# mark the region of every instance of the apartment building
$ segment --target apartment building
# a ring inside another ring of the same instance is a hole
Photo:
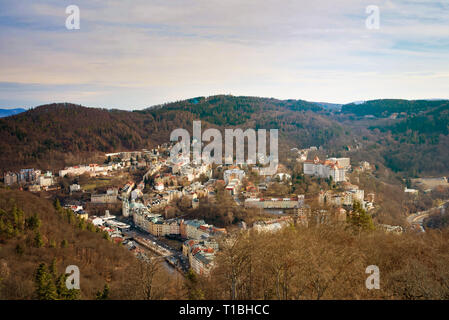
[[[303,168],[304,174],[317,176],[323,178],[332,178],[333,181],[337,182],[341,182],[345,181],[345,172],[349,166],[349,158],[330,158],[322,162],[317,156],[314,160],[308,160],[303,163]],[[341,160],[343,164],[339,164]]]

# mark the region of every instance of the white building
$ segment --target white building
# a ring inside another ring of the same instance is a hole
[[[341,166],[338,160],[334,162],[333,160],[319,161],[321,160],[317,157],[314,158],[316,159],[312,160],[305,161],[303,166],[304,174],[317,176],[323,178],[332,178],[332,180],[336,182],[340,182],[345,181],[345,167]],[[342,159],[348,159],[347,157]]]
[[[50,174],[50,176],[46,175],[40,175],[38,179],[38,183],[41,187],[45,187],[50,186],[53,184],[53,178]]]
[[[98,217],[92,217],[91,222],[93,225],[98,226],[103,225],[104,222],[103,219],[102,219]]]

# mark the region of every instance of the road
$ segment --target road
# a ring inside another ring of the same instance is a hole
[[[449,202],[449,200],[445,200],[440,206],[436,207],[423,211],[412,214],[407,217],[407,221],[410,225],[414,226],[418,226],[420,228],[421,232],[425,232],[424,228],[423,227],[423,223],[424,219],[428,217],[431,212],[438,209],[445,209],[445,205]]]
[[[136,228],[133,228],[127,231],[124,231],[124,234],[129,237],[133,237],[135,239],[140,238],[149,242],[147,247],[155,246],[156,247],[153,251],[170,262],[170,266],[175,267],[171,264],[174,263],[179,267],[180,267],[182,271],[187,271],[189,267],[187,259],[183,256],[181,252],[169,246],[152,235],[144,231],[142,231]]]

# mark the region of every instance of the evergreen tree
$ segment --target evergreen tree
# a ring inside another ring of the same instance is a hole
[[[41,225],[41,221],[38,217],[36,213],[30,217],[26,219],[25,220],[25,224],[26,228],[33,231],[39,229]]]
[[[96,299],[99,300],[107,300],[109,297],[109,292],[110,290],[108,284],[105,284],[103,291],[98,291],[96,295]]]
[[[51,241],[50,239],[49,246],[51,248],[56,248],[56,241],[52,239]]]
[[[78,222],[78,228],[82,230],[86,230],[84,229],[86,228],[84,220],[80,218]]]
[[[75,300],[79,299],[80,295],[80,290],[74,289],[68,289],[66,283],[67,278],[68,274],[62,274],[57,278],[56,283],[56,288],[57,290],[58,298],[62,300]]]
[[[103,234],[103,238],[107,240],[110,240],[110,237],[108,232],[104,231]]]
[[[204,299],[204,295],[203,291],[199,288],[198,283],[198,277],[192,269],[189,269],[188,273],[186,275],[186,280],[187,280],[185,285],[188,292],[189,298],[189,299],[194,300],[199,300]]]
[[[63,239],[61,242],[61,248],[66,248],[68,245],[68,243],[66,239]]]
[[[353,205],[353,209],[351,214],[347,217],[347,221],[351,227],[352,227],[358,231],[361,231],[374,230],[374,225],[371,217],[362,207],[360,203],[356,201]]]
[[[24,252],[24,249],[22,245],[21,244],[17,244],[15,250],[16,253],[20,256],[22,256]]]
[[[59,199],[56,199],[55,202],[55,209],[59,211],[62,209]]]
[[[52,262],[50,266],[49,270],[54,279],[57,277],[58,270],[57,267],[57,262],[56,258],[53,258]]]
[[[87,225],[87,230],[91,232],[95,232],[95,227],[92,223],[88,222]]]
[[[56,300],[58,295],[57,296],[57,291],[52,278],[50,274],[47,272],[47,268],[45,264],[41,263],[38,267],[35,276],[35,295],[38,300]]]
[[[16,205],[14,205],[12,210],[12,214],[14,223],[14,227],[17,228],[19,224],[19,217],[18,210]]]
[[[67,210],[66,211],[67,222],[70,224],[74,224],[75,222],[75,216],[72,210],[69,209]]]
[[[40,248],[44,246],[44,241],[43,243],[42,237],[40,233],[41,232],[36,232],[34,239],[34,245],[35,247]]]

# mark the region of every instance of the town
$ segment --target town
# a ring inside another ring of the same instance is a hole
[[[150,150],[108,153],[103,164],[90,164],[67,167],[55,173],[36,169],[23,169],[17,172],[6,172],[3,179],[6,185],[37,193],[44,192],[56,196],[66,208],[70,209],[79,217],[87,220],[108,234],[111,241],[122,244],[142,260],[157,256],[164,258],[168,266],[184,273],[190,269],[200,275],[209,275],[214,265],[214,260],[223,238],[230,237],[236,233],[251,230],[258,232],[275,232],[289,225],[300,225],[307,228],[310,224],[335,223],[345,223],[356,202],[368,213],[376,207],[374,192],[366,192],[350,181],[348,174],[373,170],[365,160],[352,167],[350,158],[329,157],[322,161],[317,155],[318,147],[303,149],[292,148],[289,153],[295,165],[303,170],[303,175],[318,181],[324,180],[330,187],[325,190],[320,187],[318,192],[291,194],[292,170],[281,164],[274,175],[259,175],[260,167],[252,164],[224,165],[192,162],[181,157],[175,162],[170,161],[170,153],[173,143],[167,143]],[[220,203],[227,199],[236,210],[242,210],[253,219],[235,218],[225,225],[209,224],[201,213],[202,206]],[[399,233],[403,232],[402,227],[383,225],[384,230]]]

